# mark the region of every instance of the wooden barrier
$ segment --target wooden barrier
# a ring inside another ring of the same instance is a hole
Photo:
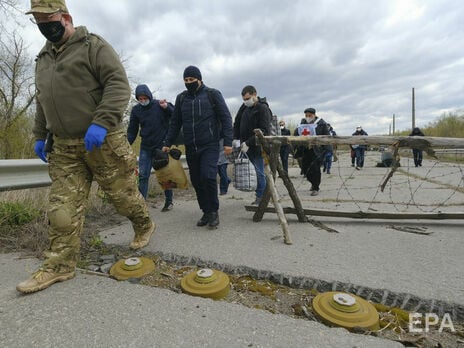
[[[310,146],[315,145],[387,145],[393,148],[393,155],[394,159],[391,171],[381,186],[382,191],[388,181],[398,168],[399,158],[398,149],[402,147],[415,148],[423,150],[430,156],[435,157],[434,147],[440,147],[448,149],[459,149],[464,148],[464,139],[458,138],[395,136],[275,136],[264,136],[260,129],[255,129],[254,131],[262,148],[265,161],[265,172],[267,183],[266,190],[258,207],[246,206],[246,210],[254,212],[253,221],[258,222],[262,220],[265,213],[276,213],[278,217],[283,233],[284,243],[292,244],[287,220],[285,214],[291,213],[297,215],[299,222],[308,222],[307,215],[372,219],[464,219],[464,213],[401,213],[403,214],[330,211],[325,210],[303,209],[301,201],[293,184],[288,175],[284,170],[279,157],[281,144],[302,145]],[[288,192],[294,207],[282,207],[275,183],[276,173],[280,176]],[[268,206],[272,197],[274,208]]]

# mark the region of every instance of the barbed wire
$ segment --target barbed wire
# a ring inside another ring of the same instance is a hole
[[[445,156],[438,156],[434,158],[424,155],[423,165],[417,169],[407,151],[401,151],[400,166],[386,184],[385,190],[381,191],[381,183],[385,181],[392,168],[382,168],[386,171],[381,175],[372,171],[372,156],[380,156],[379,152],[367,151],[366,156],[366,166],[360,171],[351,166],[347,159],[350,152],[338,154],[339,160],[333,163],[331,176],[322,172],[321,189],[325,193],[315,198],[311,197],[311,202],[318,202],[319,207],[326,202],[334,203],[337,208],[349,207],[346,209],[362,211],[369,210],[378,211],[387,208],[399,213],[415,211],[428,213],[441,212],[447,207],[464,207],[464,179],[463,154],[458,151],[454,153],[448,151]],[[292,179],[295,189],[301,199],[306,198],[306,192],[309,192],[310,185],[304,173],[299,177]],[[281,199],[288,199],[289,195],[285,188],[279,185],[278,190]],[[366,180],[359,184],[359,180],[353,180],[359,175],[365,176]],[[425,194],[431,190],[439,190],[439,194]],[[378,182],[372,182],[373,177],[378,177]],[[334,177],[338,180],[334,189]],[[366,169],[371,172],[366,175]],[[305,208],[306,200],[302,203]]]

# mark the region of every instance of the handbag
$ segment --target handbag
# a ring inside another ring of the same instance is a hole
[[[233,186],[238,190],[247,192],[256,190],[257,186],[257,177],[255,168],[253,164],[245,153],[240,152],[240,153],[234,162],[234,177]]]

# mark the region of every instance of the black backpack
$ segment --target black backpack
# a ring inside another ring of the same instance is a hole
[[[216,91],[214,88],[209,88],[208,86],[207,90],[208,98],[211,105],[216,114],[218,113],[217,104],[215,101],[213,93]],[[188,92],[187,89],[180,94],[179,101],[181,107]]]

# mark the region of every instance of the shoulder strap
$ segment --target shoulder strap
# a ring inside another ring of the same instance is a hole
[[[179,106],[181,107],[186,96],[188,92],[187,90],[183,91],[179,96]]]
[[[217,91],[213,88],[209,88],[209,86],[207,90],[208,96],[208,98],[211,105],[213,109],[217,116],[219,114],[218,111],[218,106],[215,99],[214,94]]]

